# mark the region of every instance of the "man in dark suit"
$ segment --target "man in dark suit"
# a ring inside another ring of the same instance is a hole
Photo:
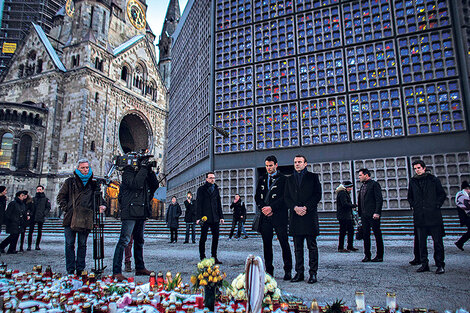
[[[380,226],[380,222],[383,200],[380,184],[370,178],[371,174],[369,170],[365,168],[359,170],[358,174],[360,181],[362,184],[359,191],[358,200],[358,212],[362,223],[364,246],[364,252],[365,256],[362,262],[383,262],[384,248],[382,234]],[[375,257],[371,260],[371,242],[370,238],[371,228],[372,228],[376,241],[377,252]]]
[[[291,282],[298,282],[304,280],[304,241],[306,240],[309,253],[309,272],[310,276],[308,282],[310,284],[317,282],[318,258],[318,250],[316,238],[319,234],[319,224],[318,219],[317,206],[321,198],[322,189],[319,180],[318,175],[307,171],[307,159],[303,155],[299,155],[294,158],[294,174],[287,178],[284,196],[286,205],[289,210],[289,233],[293,236],[294,242],[295,262],[296,260],[295,269],[296,273]]]
[[[205,243],[207,239],[207,235],[210,227],[212,234],[212,239],[211,254],[214,259],[216,264],[222,264],[217,257],[217,252],[219,236],[219,224],[223,224],[224,220],[221,203],[221,199],[218,187],[215,183],[215,174],[209,171],[206,175],[206,183],[198,188],[197,192],[196,207],[196,224],[200,224],[203,217],[208,218],[201,224],[201,233],[199,245],[200,260],[206,258],[205,251]]]
[[[438,178],[430,173],[426,172],[426,165],[422,160],[414,161],[412,165],[416,175],[410,179],[408,193],[408,200],[413,211],[414,223],[417,229],[420,260],[421,266],[416,272],[425,272],[430,270],[428,263],[427,238],[431,234],[434,244],[434,259],[437,267],[436,274],[442,274],[445,272],[443,236],[443,222],[441,208],[446,198],[446,194]]]
[[[276,156],[268,156],[265,160],[265,165],[267,173],[261,177],[258,182],[255,197],[257,209],[253,230],[257,231],[261,234],[263,242],[264,258],[267,273],[274,277],[273,254],[273,247],[272,243],[273,237],[273,231],[275,231],[282,250],[282,254],[284,266],[284,280],[291,280],[292,260],[292,256],[288,239],[287,227],[288,225],[288,210],[284,202],[285,176],[277,170],[278,165]]]

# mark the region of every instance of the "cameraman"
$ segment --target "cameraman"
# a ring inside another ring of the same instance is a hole
[[[141,276],[150,275],[151,272],[145,268],[143,257],[144,233],[145,222],[147,218],[151,216],[151,200],[154,193],[158,187],[158,181],[155,172],[152,170],[153,162],[149,162],[149,156],[140,159],[137,167],[131,166],[126,166],[123,171],[121,184],[118,199],[120,206],[122,223],[120,237],[115,249],[113,261],[113,277],[119,281],[128,280],[122,273],[123,252],[130,241],[131,235],[133,236],[134,244],[135,276]]]

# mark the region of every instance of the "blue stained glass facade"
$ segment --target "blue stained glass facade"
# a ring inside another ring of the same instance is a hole
[[[340,0],[295,0],[295,5],[298,13],[299,12],[322,7],[327,6],[332,4],[336,4],[340,2]]]
[[[216,9],[217,29],[220,30],[241,26],[248,24],[252,22],[252,5],[251,0],[227,0],[223,1],[218,1]]]
[[[217,113],[215,116],[215,125],[223,128],[229,132],[230,136],[227,138],[222,137],[219,133],[215,133],[215,153],[246,151],[253,150],[254,146],[254,126],[253,121],[254,115],[253,109],[241,109],[239,110],[235,110]]]
[[[255,30],[255,60],[259,62],[273,59],[282,58],[295,55],[295,34],[293,16],[274,20],[264,23],[255,24],[254,28]]]
[[[256,104],[261,105],[276,102],[293,100],[297,99],[297,94],[296,59],[288,59],[286,60],[274,61],[272,62],[255,65],[256,83]]]
[[[252,62],[252,27],[248,26],[219,33],[216,36],[216,68],[219,69],[248,64]]]
[[[216,110],[228,109],[233,108],[249,106],[253,106],[253,70],[251,65],[247,67],[237,68],[217,72],[216,77]]]
[[[420,31],[425,31],[427,30],[450,25],[450,17],[448,0],[422,0],[418,1],[400,0],[396,0],[395,3],[396,30],[398,34],[405,34]]]
[[[285,103],[287,104],[258,107],[256,109],[256,134],[257,150],[295,146],[299,146],[298,136],[298,112],[297,103]]]
[[[256,22],[265,20],[271,18],[279,17],[294,13],[293,12],[293,0],[254,0],[254,18]]]

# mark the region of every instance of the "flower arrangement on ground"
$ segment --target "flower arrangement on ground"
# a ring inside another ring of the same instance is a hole
[[[276,280],[269,274],[265,274],[265,280],[264,293],[263,304],[266,308],[266,306],[271,306],[273,300],[279,300],[281,296],[281,291],[278,287]],[[232,287],[231,296],[236,300],[247,300],[246,293],[246,278],[245,273],[241,273],[233,280],[231,285]]]

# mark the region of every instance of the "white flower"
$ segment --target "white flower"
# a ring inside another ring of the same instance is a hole
[[[239,289],[240,289],[245,287],[245,281],[240,279],[240,281],[239,279],[236,283],[236,288]]]
[[[236,290],[235,290],[231,291],[231,293],[232,297],[236,298],[238,293],[238,291]]]
[[[265,281],[266,283],[270,283],[272,279],[272,278],[269,274],[265,274]]]
[[[275,279],[272,279],[271,283],[274,288],[277,288],[278,285]]]
[[[203,269],[204,267],[205,266],[201,263],[203,262],[199,262],[197,265],[198,269]]]
[[[237,295],[237,299],[242,300],[245,298],[245,291],[243,290],[239,290]]]
[[[271,284],[266,284],[265,287],[269,290],[267,291],[274,292],[275,289],[273,285]]]
[[[278,288],[277,287],[273,295],[273,299],[277,299],[276,300],[280,299],[281,294],[281,290]]]
[[[265,295],[268,291],[267,285],[265,285],[264,288],[264,293]]]

